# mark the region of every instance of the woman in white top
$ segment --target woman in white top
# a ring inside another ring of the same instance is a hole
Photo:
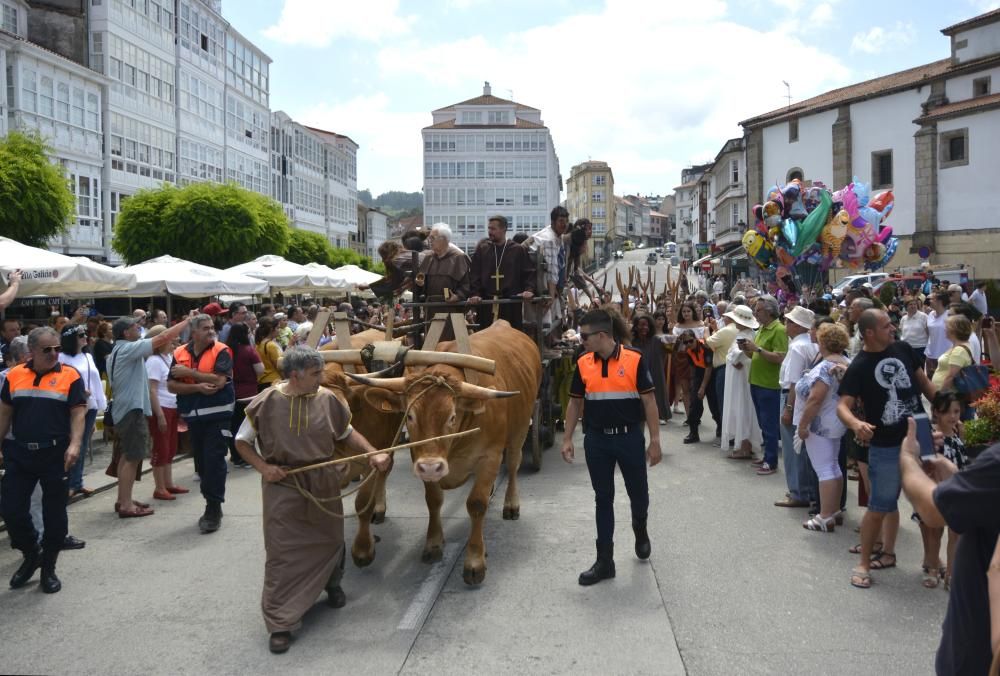
[[[735,307],[724,315],[735,324],[739,331],[730,346],[726,359],[726,367],[724,388],[721,446],[724,453],[730,441],[741,444],[739,448],[728,454],[729,459],[751,459],[753,446],[760,447],[762,440],[762,436],[750,393],[749,376],[750,359],[740,347],[744,340],[753,340],[755,330],[759,325],[749,307],[742,305]]]
[[[83,486],[83,472],[85,459],[89,450],[98,412],[106,410],[107,402],[99,372],[91,354],[82,351],[87,344],[88,337],[85,324],[72,324],[65,326],[61,334],[61,350],[58,357],[59,363],[73,367],[79,372],[88,396],[84,433],[78,459],[68,472],[68,489],[70,499],[80,493],[88,497],[93,491]]]
[[[910,345],[923,359],[929,338],[928,316],[918,308],[920,304],[917,298],[907,297],[905,304],[905,313],[900,320],[900,339]]]
[[[843,482],[843,475],[838,462],[840,439],[847,430],[837,415],[839,379],[849,362],[843,354],[848,347],[849,337],[845,328],[833,323],[820,325],[816,335],[821,361],[798,381],[792,423],[797,426],[798,436],[804,443],[807,454],[819,480],[820,512],[802,524],[811,531],[833,532],[840,501]]]
[[[953,346],[946,336],[945,322],[948,315],[947,307],[950,300],[947,292],[937,292],[931,296],[930,301],[931,311],[928,315],[928,341],[925,351],[927,375],[931,379],[937,367],[937,362],[941,355]]]
[[[154,484],[153,498],[160,500],[175,500],[177,494],[189,493],[188,489],[174,485],[172,478],[172,463],[177,451],[178,441],[178,413],[176,395],[169,392],[167,384],[173,351],[180,343],[175,339],[157,349],[146,359],[145,366],[149,384],[150,400],[152,415],[147,420],[152,441],[151,464],[153,470]],[[167,329],[161,325],[156,325],[147,332],[147,338],[155,337]]]
[[[690,399],[689,386],[691,379],[691,367],[689,359],[685,353],[678,351],[673,354],[672,364],[671,381],[673,393],[674,413],[680,413],[676,408],[677,401],[683,403],[685,416],[687,415]],[[705,326],[701,319],[697,306],[693,301],[683,302],[678,311],[675,324],[672,329],[672,335],[678,338],[687,330],[692,330],[698,340],[702,340],[704,336]]]

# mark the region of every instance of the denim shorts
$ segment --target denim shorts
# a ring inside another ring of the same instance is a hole
[[[901,490],[901,477],[899,465],[900,451],[900,446],[886,447],[871,445],[869,449],[869,470],[870,492],[868,507],[869,511],[884,513],[895,512],[898,508],[898,500]]]

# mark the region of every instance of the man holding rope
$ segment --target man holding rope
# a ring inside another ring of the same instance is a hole
[[[343,514],[340,493],[341,475],[336,465],[327,465],[289,476],[290,470],[331,460],[335,441],[356,453],[377,453],[366,460],[376,471],[388,471],[390,455],[378,452],[350,425],[351,411],[331,392],[321,386],[324,363],[319,351],[301,345],[285,352],[281,369],[286,380],[260,393],[246,408],[246,419],[236,436],[236,447],[242,457],[262,475],[263,524],[266,557],[262,607],[271,653],[286,653],[291,643],[291,632],[301,627],[301,619],[324,588],[328,593],[328,605],[335,608],[343,607],[347,600],[340,585],[345,557]],[[258,455],[254,448],[255,440],[262,454]]]

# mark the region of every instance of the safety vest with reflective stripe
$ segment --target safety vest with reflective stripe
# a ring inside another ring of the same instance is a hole
[[[616,355],[612,355],[606,362],[596,353],[586,354],[578,360],[577,367],[586,389],[585,399],[595,401],[606,400],[639,399],[637,380],[641,352],[633,348],[619,345]]]
[[[197,393],[177,395],[178,411],[182,418],[204,421],[230,419],[235,407],[235,393],[231,378],[227,378],[226,384],[212,395]],[[219,354],[229,349],[226,345],[216,341],[195,359],[188,345],[181,345],[174,352],[175,363],[208,374],[215,372],[215,365]],[[178,382],[192,384],[196,381],[192,378],[179,378]]]
[[[56,439],[68,440],[70,433],[70,419],[67,411],[73,406],[87,403],[80,375],[73,367],[57,363],[53,369],[39,376],[27,363],[8,370],[5,387],[9,390],[10,402],[14,409],[12,419],[15,438],[22,443]],[[74,384],[77,388],[74,396]]]
[[[696,368],[704,369],[706,366],[706,357],[704,348],[699,344],[696,348],[687,350],[686,353]]]

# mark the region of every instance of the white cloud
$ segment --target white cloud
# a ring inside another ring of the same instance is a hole
[[[278,23],[263,30],[265,36],[278,42],[313,47],[327,47],[337,38],[353,38],[374,42],[389,38],[396,38],[409,32],[415,18],[398,15],[398,0],[366,0],[362,2],[337,2],[330,0],[285,0]]]
[[[833,7],[831,3],[822,3],[815,6],[808,19],[807,24],[812,27],[822,26],[829,24],[833,17]]]
[[[404,79],[442,93],[433,107],[442,107],[479,94],[482,80],[492,81],[494,94],[505,97],[510,87],[517,101],[542,109],[543,120],[551,129],[564,178],[572,165],[590,158],[609,161],[616,174],[616,192],[672,190],[684,164],[713,159],[726,140],[742,134],[737,121],[784,106],[784,80],[791,82],[797,101],[849,82],[849,71],[838,59],[780,29],[764,33],[727,21],[725,4],[716,0],[681,4],[610,0],[602,12],[568,17],[555,24],[508,35],[479,35],[425,45],[415,40],[397,42],[378,51],[377,61],[382,79]],[[422,168],[419,129],[432,123],[429,110],[407,131],[411,153],[405,189],[416,189]],[[802,66],[809,63],[807,78]]]
[[[887,51],[912,43],[916,36],[916,32],[912,24],[897,21],[893,28],[886,30],[879,26],[873,27],[866,31],[855,34],[852,40],[851,47],[851,53],[878,54]]]
[[[399,112],[390,110],[390,99],[384,92],[370,95],[359,96],[338,104],[322,104],[292,113],[293,118],[303,124],[346,135],[359,144],[358,189],[371,188],[375,196],[387,190],[420,190],[420,183],[412,180],[414,169],[422,172],[422,143],[419,129],[430,124],[427,111]]]

